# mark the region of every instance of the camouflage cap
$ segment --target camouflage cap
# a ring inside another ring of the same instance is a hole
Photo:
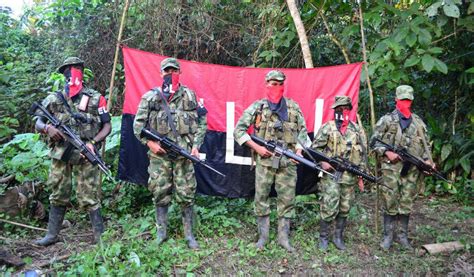
[[[335,101],[331,108],[334,109],[339,106],[350,106],[350,109],[352,109],[352,101],[350,97],[348,96],[335,96]]]
[[[177,59],[173,58],[165,58],[161,63],[161,71],[169,67],[174,67],[172,68],[180,69],[180,65]]]
[[[82,65],[80,66],[84,67],[84,61],[81,59],[77,57],[69,57],[67,58],[66,58],[59,68],[56,70],[60,73],[63,73],[66,68],[67,67],[73,65]]]
[[[265,77],[265,81],[275,80],[283,82],[286,78],[286,77],[283,72],[282,72],[278,70],[273,70],[269,72],[268,72]]]
[[[401,85],[396,88],[396,98],[400,100],[406,99],[411,100],[415,99],[414,98],[413,93],[414,89],[411,86],[407,85]]]

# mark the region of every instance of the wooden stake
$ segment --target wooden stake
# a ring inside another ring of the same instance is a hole
[[[366,49],[365,40],[364,28],[363,23],[363,16],[361,4],[360,0],[358,0],[359,12],[359,16],[360,28],[362,43],[362,49],[364,64],[364,68],[366,75],[366,80],[369,92],[370,103],[370,107],[371,123],[372,130],[374,130],[376,122],[375,118],[374,103],[374,98],[368,68]],[[379,204],[380,192],[378,184],[376,186],[376,201],[375,224],[375,233],[378,234],[379,232],[379,216],[380,218],[379,209]],[[377,177],[378,170],[378,166],[376,162],[375,169],[375,174]]]
[[[117,40],[116,45],[114,60],[112,71],[109,88],[109,94],[107,104],[107,110],[110,111],[112,106],[113,91],[116,68],[117,66],[120,47],[125,20],[129,5],[129,0],[126,0],[121,19],[120,27],[119,28],[119,32]],[[106,140],[104,140],[104,143],[102,151],[102,156],[105,161],[105,158]],[[102,193],[101,186],[99,186],[99,187],[99,196],[100,198]],[[99,182],[101,182],[102,178],[102,171],[98,174],[100,174],[99,178]]]

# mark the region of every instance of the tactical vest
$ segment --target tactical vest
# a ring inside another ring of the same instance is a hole
[[[101,94],[91,89],[83,88],[79,94],[73,100],[65,96],[65,92],[60,92],[64,97],[64,99],[70,108],[70,112],[60,95],[56,94],[51,95],[45,99],[48,110],[61,122],[68,126],[85,142],[92,140],[96,134],[100,131],[101,127],[100,116],[98,111]],[[51,157],[55,159],[61,159],[68,146],[64,141],[59,143],[51,142],[52,149],[51,153]],[[85,110],[83,111],[78,108],[83,96],[88,96],[89,98],[88,103]],[[79,161],[78,153],[72,156],[73,163]]]
[[[257,116],[260,115],[260,125],[256,131],[257,136],[264,138],[266,140],[273,140],[283,144],[283,145],[294,152],[297,141],[298,129],[298,107],[296,103],[290,99],[285,98],[287,104],[288,114],[288,121],[280,121],[277,114],[272,112],[269,107],[267,100],[261,100],[257,112]]]
[[[168,104],[169,109],[178,135],[186,139],[188,144],[192,145],[193,140],[198,128],[198,119],[197,108],[198,104],[194,92],[188,88],[181,85],[179,89]],[[170,137],[175,137],[168,121],[168,117],[167,113],[162,106],[162,97],[157,93],[161,93],[159,89],[154,88],[155,93],[148,103],[149,107],[148,123],[150,127],[156,130],[161,134]]]
[[[325,123],[329,126],[330,131],[328,135],[327,149],[329,149],[331,156],[334,157],[338,156],[347,159],[355,164],[359,164],[363,161],[364,157],[364,150],[361,144],[363,140],[360,136],[358,127],[352,122],[350,122],[345,135],[342,135],[338,129],[334,120]]]
[[[407,149],[411,154],[419,157],[423,157],[424,152],[423,142],[418,130],[419,128],[423,136],[426,132],[426,128],[424,124],[420,118],[416,115],[412,113],[412,121],[410,125],[403,132],[400,126],[399,120],[399,116],[396,110],[391,113],[386,115],[390,118],[389,124],[387,130],[383,135],[382,140],[388,143],[399,147],[403,147]]]

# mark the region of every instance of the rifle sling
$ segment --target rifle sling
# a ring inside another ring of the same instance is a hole
[[[168,124],[172,130],[173,133],[176,138],[178,138],[178,133],[176,127],[174,123],[174,119],[168,105],[167,101],[164,97],[160,88],[158,88],[158,92],[157,93],[160,97],[162,101],[161,100],[161,105],[163,109],[166,113],[167,114],[167,118]]]

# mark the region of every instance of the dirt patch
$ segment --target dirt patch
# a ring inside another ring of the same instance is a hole
[[[95,246],[91,244],[92,240],[92,231],[82,229],[82,227],[72,226],[61,230],[60,241],[53,245],[46,247],[38,246],[34,244],[34,241],[40,238],[45,234],[40,231],[31,231],[29,237],[13,239],[9,238],[5,238],[3,247],[7,252],[16,257],[26,261],[25,265],[16,268],[16,274],[32,270],[37,270],[43,274],[53,271],[55,265],[59,262],[64,263],[71,255],[92,249]]]

